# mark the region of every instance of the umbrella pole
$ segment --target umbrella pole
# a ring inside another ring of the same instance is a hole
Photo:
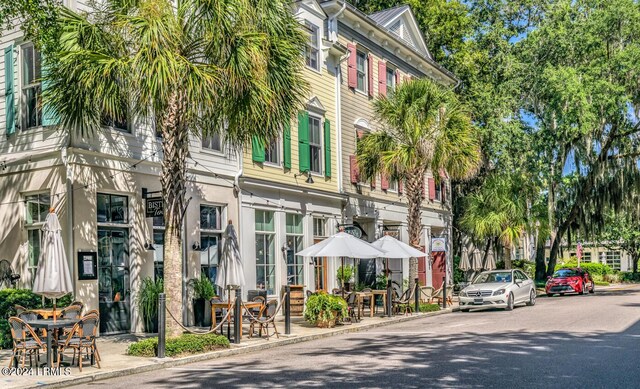
[[[55,324],[56,321],[56,298],[54,298],[53,301],[53,320]]]
[[[345,289],[344,280],[344,273],[345,267],[344,269],[345,264],[344,261],[344,257],[341,257],[342,266],[341,271],[341,284],[342,282],[341,289],[342,297],[344,300],[344,287]]]

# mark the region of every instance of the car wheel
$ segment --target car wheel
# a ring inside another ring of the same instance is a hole
[[[530,298],[528,302],[526,304],[529,306],[534,306],[536,302],[536,293],[534,289],[532,289],[530,293]]]
[[[555,295],[552,293],[547,293],[547,297],[552,297]]]
[[[558,295],[563,296],[564,296],[564,293],[561,293]]]
[[[589,291],[590,294],[593,294],[595,291],[595,285],[593,282],[592,285]]]
[[[509,311],[513,310],[514,306],[514,300],[513,293],[510,293],[510,294],[507,300],[507,307],[504,309],[507,311]]]

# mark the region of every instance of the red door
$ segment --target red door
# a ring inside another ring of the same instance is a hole
[[[419,284],[423,286],[427,285],[426,284],[426,272],[427,270],[426,257],[422,257],[418,258],[418,274]],[[419,250],[424,251],[425,250],[425,246],[421,246]]]
[[[432,255],[433,264],[432,271],[432,278],[433,288],[437,289],[442,287],[443,279],[445,275],[445,252],[433,252]]]

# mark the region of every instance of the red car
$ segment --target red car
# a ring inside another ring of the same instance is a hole
[[[577,293],[581,295],[586,291],[590,293],[594,293],[594,283],[590,275],[585,271],[579,268],[564,268],[556,271],[553,276],[548,278],[545,289],[548,297],[552,297],[555,293],[562,295],[566,293]]]

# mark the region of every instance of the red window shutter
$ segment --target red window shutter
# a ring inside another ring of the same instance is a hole
[[[381,189],[384,190],[388,190],[389,188],[389,181],[388,176],[384,175],[381,175]]]
[[[387,90],[386,69],[386,62],[382,61],[378,61],[378,87],[379,95],[386,96],[387,94]]]
[[[352,184],[358,184],[359,180],[359,172],[356,160],[356,156],[355,155],[351,155],[349,156],[350,168],[350,180]]]
[[[447,178],[447,175],[445,170],[441,168],[439,170],[439,174],[440,178],[444,178],[443,179]]]
[[[368,88],[368,92],[369,96],[373,97],[374,95],[374,85],[373,64],[373,57],[371,53],[369,53],[368,56]]]
[[[434,178],[428,178],[428,180],[429,200],[433,201],[435,198],[435,182]]]
[[[403,193],[403,181],[400,177],[400,179],[398,179],[398,193],[401,194]]]
[[[357,88],[357,50],[355,44],[347,43],[347,47],[350,53],[348,59],[348,86],[351,88]]]
[[[396,68],[395,75],[395,80],[396,88],[399,84],[400,86],[400,71],[397,69]]]
[[[372,176],[370,182],[371,184],[371,189],[375,189],[376,187],[376,177],[374,174],[373,178]]]

